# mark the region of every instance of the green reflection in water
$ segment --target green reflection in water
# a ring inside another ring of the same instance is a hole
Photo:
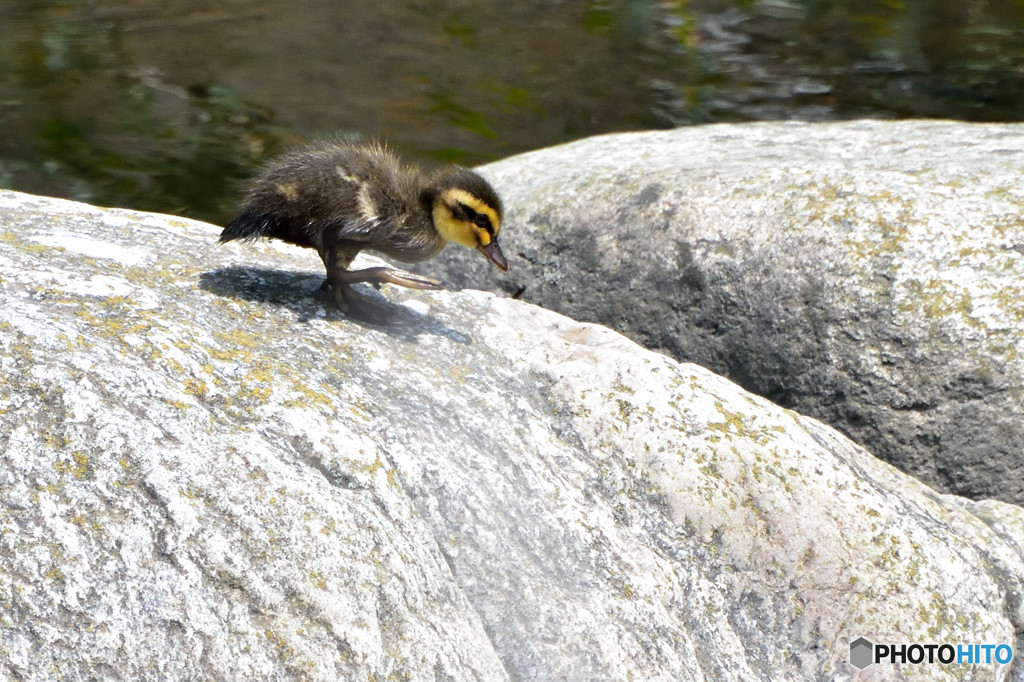
[[[1024,114],[1024,3],[1016,0],[580,0],[512,2],[493,0],[397,0],[387,3],[311,0],[298,5],[271,0],[211,4],[202,0],[125,0],[121,3],[6,0],[0,20],[0,186],[225,222],[233,214],[240,180],[266,158],[298,140],[317,135],[348,134],[383,138],[409,158],[474,164],[596,133],[707,122],[789,118],[824,120],[857,117],[941,116],[974,120],[1020,120]]]

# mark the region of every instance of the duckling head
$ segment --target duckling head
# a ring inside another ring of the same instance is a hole
[[[443,172],[434,180],[428,193],[433,224],[442,238],[479,251],[503,271],[508,269],[508,264],[498,244],[497,237],[501,227],[503,209],[500,199],[490,185],[481,177],[470,170],[459,168]]]

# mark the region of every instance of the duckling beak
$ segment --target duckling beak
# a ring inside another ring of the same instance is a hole
[[[503,271],[507,271],[509,267],[508,263],[499,246],[496,239],[492,239],[487,245],[480,245],[476,248],[491,261],[495,265]]]

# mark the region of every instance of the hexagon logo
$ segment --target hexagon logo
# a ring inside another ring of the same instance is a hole
[[[873,651],[874,647],[873,643],[862,636],[850,643],[850,663],[855,667],[862,670],[873,663]]]

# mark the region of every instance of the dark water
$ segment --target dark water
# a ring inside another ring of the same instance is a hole
[[[106,204],[170,212],[223,223],[233,213],[239,181],[268,156],[310,135],[345,134],[384,138],[407,157],[473,164],[598,133],[713,122],[791,118],[826,120],[860,117],[936,117],[1012,122],[1024,118],[1024,2],[1020,0],[516,0],[395,0],[383,3],[313,0],[297,3],[268,0],[127,0],[120,2],[0,0],[0,186]]]

